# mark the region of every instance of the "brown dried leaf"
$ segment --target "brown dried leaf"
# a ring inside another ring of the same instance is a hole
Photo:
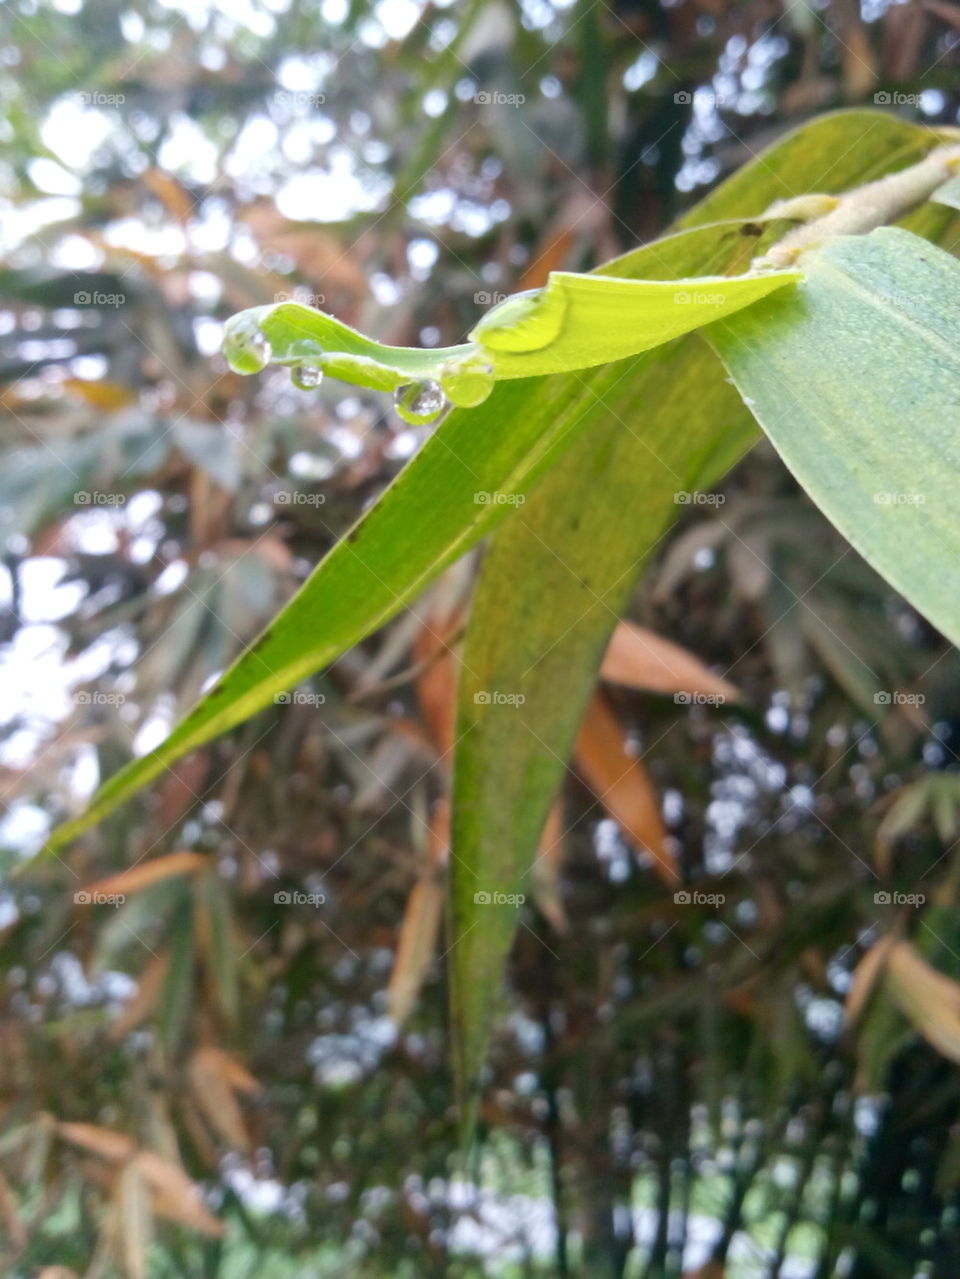
[[[197,1104],[212,1129],[232,1148],[243,1151],[249,1150],[250,1142],[242,1112],[236,1098],[233,1080],[236,1076],[232,1070],[228,1072],[226,1065],[230,1060],[225,1053],[213,1046],[202,1046],[193,1053],[187,1068],[187,1075]]]
[[[28,1239],[27,1229],[19,1214],[16,1197],[5,1175],[0,1170],[0,1218],[10,1242],[15,1250],[19,1251],[26,1247]]]
[[[406,1020],[420,993],[435,951],[442,920],[445,897],[445,886],[438,870],[446,864],[449,853],[450,821],[449,801],[445,798],[437,804],[432,815],[427,853],[429,866],[412,889],[405,908],[395,960],[388,989],[388,1014],[399,1027]]]
[[[854,971],[845,1003],[844,1018],[847,1026],[855,1026],[863,1013],[884,967],[896,938],[890,936],[879,939],[863,956]]]
[[[629,622],[620,622],[613,633],[601,666],[600,675],[605,680],[643,691],[662,693],[682,693],[712,696],[728,701],[738,701],[741,695],[735,686],[710,670],[701,660],[684,648],[644,628]]]
[[[656,871],[667,885],[675,885],[679,878],[673,855],[669,848],[658,797],[642,762],[628,752],[620,726],[601,695],[596,693],[589,705],[576,741],[574,753],[577,767],[605,809],[626,835],[649,852],[654,860]]]
[[[927,963],[910,943],[898,941],[890,949],[886,967],[886,985],[893,1000],[914,1028],[939,1052],[953,1061],[960,1063],[960,986]]]
[[[168,951],[152,958],[140,978],[137,990],[124,1006],[110,1028],[109,1036],[112,1041],[117,1042],[138,1025],[149,1015],[156,1005],[168,971],[170,958]]]
[[[194,873],[209,867],[210,861],[206,855],[184,850],[144,862],[88,886],[87,894],[117,894],[128,895],[144,889],[173,876]]]
[[[558,933],[566,933],[570,927],[560,893],[560,873],[566,849],[564,818],[562,801],[558,798],[550,809],[541,839],[537,858],[534,863],[531,876],[534,897],[540,911]]]
[[[94,1125],[85,1123],[60,1122],[56,1126],[56,1132],[66,1141],[111,1162],[121,1162],[132,1158],[136,1151],[136,1147],[132,1140],[123,1134]]]
[[[203,1203],[199,1188],[180,1168],[150,1151],[140,1151],[135,1155],[132,1164],[151,1188],[153,1209],[159,1214],[189,1226],[213,1237],[220,1237],[224,1232],[224,1225],[209,1212]]]

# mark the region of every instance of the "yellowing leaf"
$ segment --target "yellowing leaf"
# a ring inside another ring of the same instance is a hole
[[[903,1014],[919,1033],[938,1051],[952,1061],[960,1063],[960,986],[927,963],[910,943],[899,941],[890,948],[886,966],[886,986],[892,998]]]
[[[207,856],[189,851],[179,851],[148,861],[142,862],[135,866],[89,885],[87,891],[93,901],[96,895],[131,895],[173,876],[195,873],[210,866],[210,860]]]
[[[193,1054],[187,1068],[188,1078],[199,1108],[215,1133],[235,1150],[248,1151],[250,1144],[242,1112],[236,1098],[233,1071],[229,1067],[230,1060],[225,1053],[213,1046],[201,1046]]]

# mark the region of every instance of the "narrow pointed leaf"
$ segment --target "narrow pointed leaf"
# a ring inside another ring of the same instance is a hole
[[[956,517],[956,485],[960,467],[957,410],[960,398],[960,262],[903,229],[882,228],[867,235],[840,239],[802,258],[806,278],[790,298],[766,300],[746,314],[713,325],[709,334],[744,398],[793,473],[815,501],[864,558],[955,644],[960,642],[960,590],[944,588],[960,557],[960,522]]]
[[[453,410],[377,502],[323,560],[296,596],[159,747],[134,761],[105,782],[84,814],[56,830],[46,848],[57,851],[190,751],[246,719],[388,621],[446,567],[516,508],[512,501],[496,500],[527,495],[573,441],[597,419],[595,391],[581,376],[520,379],[499,384],[486,402],[473,410]],[[652,277],[680,278],[691,262],[724,260],[730,244],[736,245],[738,270],[746,270],[755,245],[736,224],[698,228],[666,239],[617,260],[606,269]],[[601,374],[617,386],[626,369]]]
[[[503,969],[516,925],[516,915],[475,903],[474,894],[488,882],[522,892],[552,797],[558,787],[611,630],[624,610],[637,573],[679,510],[674,494],[711,486],[758,435],[750,417],[696,336],[622,366],[581,375],[593,396],[592,422],[520,512],[494,535],[471,611],[460,692],[460,742],[455,770],[452,878],[453,944],[450,953],[455,1055],[466,1130],[492,1022],[499,1004]],[[686,217],[688,225],[719,218],[752,217],[725,240],[699,243],[703,258],[687,258],[680,273],[744,271],[741,253],[761,253],[785,225],[770,227],[757,219],[774,201],[808,190],[843,191],[921,158],[939,141],[921,128],[876,112],[846,112],[822,118],[789,135],[725,183]],[[478,703],[475,698],[490,690],[523,694],[525,701],[515,707]]]

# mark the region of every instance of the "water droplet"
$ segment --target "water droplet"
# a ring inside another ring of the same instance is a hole
[[[250,316],[242,316],[236,320],[228,323],[224,344],[224,352],[229,363],[234,370],[243,374],[256,374],[264,369],[272,358],[271,344],[264,333]]]
[[[469,334],[470,339],[481,346],[497,352],[523,353],[546,348],[560,335],[566,315],[567,300],[562,288],[552,280],[546,288],[513,295],[490,310]]]
[[[447,405],[445,395],[439,384],[433,380],[399,386],[395,392],[395,406],[399,416],[407,423],[413,425],[428,424],[436,419]]]
[[[321,383],[323,379],[323,370],[315,366],[295,366],[291,371],[291,380],[298,389],[306,391],[316,389]]]
[[[474,407],[485,401],[491,393],[495,385],[495,379],[491,365],[481,360],[473,359],[451,360],[440,369],[440,387],[451,404],[460,407]]]

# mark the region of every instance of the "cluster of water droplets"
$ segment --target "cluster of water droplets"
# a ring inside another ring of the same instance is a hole
[[[419,426],[433,424],[450,406],[475,408],[491,394],[496,381],[492,367],[477,349],[464,348],[464,353],[437,359],[430,372],[434,375],[412,379],[397,386],[394,393],[394,404],[399,417],[408,425]],[[292,384],[302,391],[316,390],[323,383],[324,375],[321,359],[325,354],[335,362],[337,376],[349,378],[351,364],[356,367],[359,385],[370,385],[367,379],[374,370],[399,376],[400,371],[396,366],[360,355],[324,351],[315,340],[306,339],[291,344],[283,352],[283,362],[291,364],[290,373]],[[239,317],[228,330],[224,351],[231,366],[240,373],[250,374],[262,371],[275,356],[268,337],[252,317]]]

